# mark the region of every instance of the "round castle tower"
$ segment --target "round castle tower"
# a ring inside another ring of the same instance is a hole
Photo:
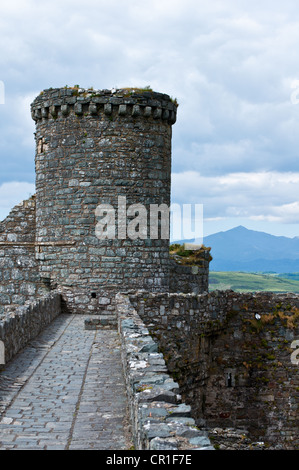
[[[142,229],[138,238],[128,235],[125,224],[141,213],[133,211],[124,221],[125,211],[131,204],[142,204],[148,211],[148,226],[150,221],[150,204],[170,206],[171,143],[172,124],[176,121],[177,105],[166,95],[147,90],[129,89],[96,91],[65,87],[45,90],[35,99],[31,106],[32,117],[36,123],[36,237],[40,276],[50,284],[58,286],[70,311],[97,313],[109,308],[113,292],[143,289],[155,292],[169,290],[169,239],[151,238],[149,226],[146,235]],[[99,235],[104,226],[101,222],[107,213],[96,208],[103,204],[109,204],[115,211],[115,233],[105,238]],[[137,224],[135,228],[136,235],[141,226]]]

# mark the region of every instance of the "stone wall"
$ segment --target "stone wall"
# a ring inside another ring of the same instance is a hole
[[[167,294],[150,294],[142,292],[128,296],[131,302],[159,344],[159,349],[163,354],[172,377],[178,381],[183,398],[192,407],[192,415],[198,425],[208,429],[214,439],[215,444],[221,448],[249,448],[262,441],[264,448],[294,449],[299,447],[298,436],[299,378],[298,364],[291,362],[292,343],[299,338],[299,296],[291,294],[275,295],[271,293],[240,294],[230,291],[199,295]],[[231,438],[227,440],[228,429],[232,429]]]
[[[233,428],[247,431],[246,436],[253,443],[264,443],[263,448],[282,449],[299,449],[298,423],[299,409],[299,367],[292,362],[292,345],[295,339],[299,337],[299,297],[295,295],[251,294],[249,295],[234,296],[234,309],[227,309],[226,327],[221,334],[203,338],[201,350],[210,356],[209,376],[197,397],[201,399],[201,406],[196,409],[197,422],[205,422],[212,428]],[[228,444],[214,434],[216,440],[222,448]],[[239,437],[236,444],[245,445]]]
[[[191,407],[182,402],[178,384],[169,375],[162,354],[158,352],[158,346],[149,333],[143,322],[125,296],[120,294],[116,295],[118,318],[118,328],[121,339],[122,349],[122,357],[131,421],[131,429],[135,450],[214,450],[206,432],[198,430],[195,426],[195,422],[190,415]]]
[[[207,258],[202,260],[202,265],[197,265],[191,266],[179,264],[176,260],[170,259],[170,268],[169,291],[175,293],[179,292],[184,293],[191,293],[200,294],[204,292],[208,292],[209,288],[209,254],[207,251]]]
[[[27,302],[25,305],[14,308],[11,306],[6,308],[5,314],[0,315],[0,342],[2,341],[4,345],[4,351],[5,363],[11,360],[19,351],[25,347],[27,343],[38,335],[55,318],[61,313],[61,296],[55,292],[41,297],[34,302]]]
[[[36,221],[37,241],[48,244],[40,247],[38,255],[40,275],[63,288],[64,300],[70,311],[84,312],[87,305],[105,313],[101,300],[107,292],[112,295],[123,288],[137,289],[142,288],[152,291],[168,290],[169,280],[169,240],[149,237],[150,205],[170,205],[171,143],[172,125],[175,121],[177,106],[167,95],[143,90],[84,90],[68,87],[60,89],[49,89],[41,93],[32,103],[32,116],[36,123]],[[126,209],[133,204],[142,204],[148,211],[147,235],[139,228],[142,236],[138,240],[122,234],[124,212],[119,197],[126,198]],[[110,235],[107,239],[99,240],[96,235],[96,227],[101,218],[95,212],[98,204],[109,204],[116,212],[116,231],[114,240]],[[76,303],[78,290],[83,301]]]
[[[37,265],[35,258],[35,198],[33,195],[31,198],[15,206],[5,220],[0,223],[0,314],[4,312],[4,305],[22,305],[25,301],[34,299],[41,291],[41,287],[39,283],[39,277]]]

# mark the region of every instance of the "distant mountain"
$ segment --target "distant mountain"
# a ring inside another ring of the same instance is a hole
[[[210,265],[210,269],[216,271],[229,271],[260,272],[272,271],[278,273],[282,273],[299,272],[299,237],[290,238],[281,236],[275,236],[262,232],[247,229],[243,226],[239,226],[227,231],[218,233],[204,237],[204,245],[211,247],[211,254],[213,259]]]

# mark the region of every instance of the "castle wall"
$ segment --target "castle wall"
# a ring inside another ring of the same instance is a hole
[[[298,364],[292,360],[294,342],[299,338],[299,295],[262,293],[254,294],[240,294],[230,291],[199,295],[175,294],[153,294],[141,293],[128,296],[132,304],[158,342],[172,376],[178,381],[183,398],[192,407],[192,415],[199,426],[209,429],[215,444],[221,448],[248,448],[255,445],[264,448],[275,448],[292,449],[299,448],[298,434],[299,380]]]
[[[298,350],[294,353],[299,341],[299,295],[260,293],[238,294],[232,291],[208,293],[209,249],[203,248],[199,259],[191,266],[169,258],[169,238],[154,237],[151,232],[150,205],[170,207],[171,141],[172,126],[176,119],[177,106],[167,95],[141,90],[92,91],[66,87],[42,92],[32,104],[32,116],[36,123],[36,195],[16,206],[0,225],[0,364],[7,362],[61,312],[119,314],[118,324],[123,350],[123,361],[135,438],[138,448],[148,449],[210,447],[209,434],[216,447],[239,449],[255,448],[298,449],[298,415],[299,397]],[[101,239],[101,215],[97,210],[101,204],[115,211],[115,233]],[[111,326],[116,318],[103,318],[85,322],[88,327]],[[127,210],[132,204],[138,204],[128,217],[134,224],[130,235],[124,232],[128,219],[123,207],[124,198]],[[147,225],[142,229],[142,220],[135,221],[141,205],[147,209]],[[190,429],[190,423],[200,425],[206,432]]]
[[[118,197],[126,197],[127,208],[132,204],[143,204],[148,211],[148,225],[150,204],[170,204],[171,142],[171,127],[176,118],[176,106],[167,95],[151,92],[132,93],[128,90],[119,90],[115,93],[105,90],[97,92],[65,88],[43,91],[32,104],[32,116],[36,123],[36,241],[49,244],[39,248],[38,258],[41,277],[50,279],[60,287],[67,307],[73,311],[106,311],[110,304],[104,298],[112,299],[113,293],[126,288],[156,291],[168,289],[169,281],[168,268],[169,258],[169,239],[152,239],[148,230],[145,238],[132,239],[120,233],[124,225],[117,227],[115,239],[98,239],[95,232],[96,226],[100,221],[95,212],[98,204],[110,204],[117,212],[117,222],[121,221]]]
[[[200,265],[189,266],[180,264],[176,261],[170,258],[169,286],[169,292],[176,293],[180,292],[183,293],[191,293],[200,294],[209,291],[209,252],[206,252],[207,256],[202,260],[202,264]]]
[[[0,223],[0,314],[4,313],[6,305],[21,305],[28,300],[34,299],[40,292],[39,277],[37,264],[35,258],[35,196],[15,206],[5,220]]]
[[[198,430],[195,426],[195,422],[190,413],[191,408],[182,401],[178,384],[169,376],[162,354],[158,352],[158,346],[151,336],[145,325],[126,297],[117,293],[116,304],[118,320],[118,330],[120,335],[123,367],[128,399],[132,434],[135,450],[214,450],[206,432]]]
[[[5,316],[0,317],[0,342],[3,346],[3,350],[2,359],[5,359],[0,364],[4,364],[11,360],[14,356],[26,346],[29,341],[35,338],[38,334],[42,332],[45,327],[50,324],[53,319],[61,313],[61,299],[59,294],[55,293],[51,293],[43,296],[36,300],[21,306],[14,307],[10,306],[7,310]]]

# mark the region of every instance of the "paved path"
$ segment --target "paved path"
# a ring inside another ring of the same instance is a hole
[[[80,449],[115,450],[128,449],[131,444],[128,438],[126,423],[126,396],[120,354],[120,347],[118,333],[112,330],[84,330],[84,315],[61,315],[34,341],[29,344],[0,374],[0,450],[13,449],[51,449],[55,450]]]

